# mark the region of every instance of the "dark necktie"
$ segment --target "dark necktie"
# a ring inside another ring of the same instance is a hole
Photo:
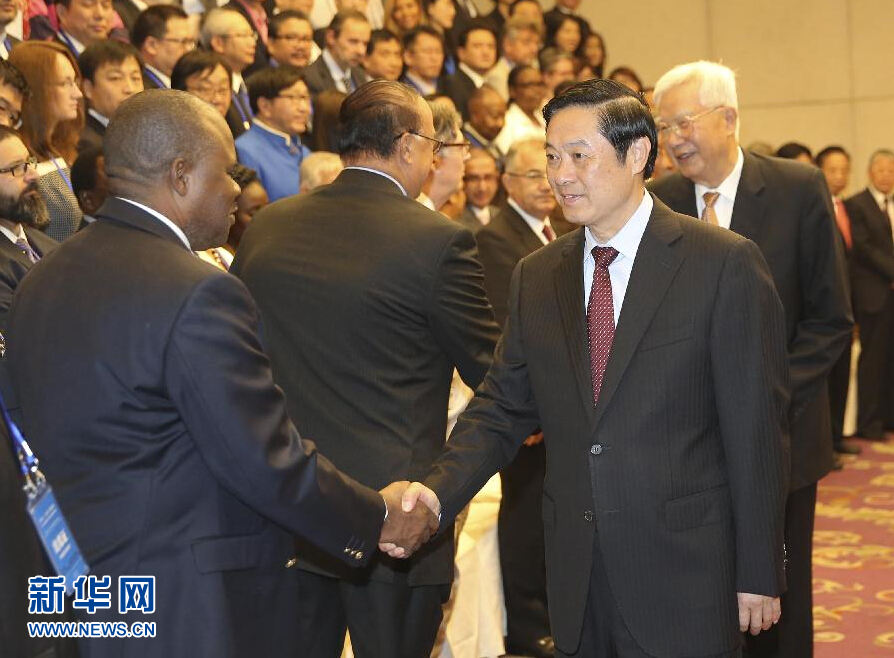
[[[36,263],[40,260],[40,256],[30,245],[26,239],[21,237],[17,239],[15,244],[29,259],[32,263]]]
[[[549,224],[544,224],[542,232],[548,242],[553,242],[556,238],[555,233]]]
[[[595,262],[594,274],[587,309],[587,321],[594,406],[598,400],[612,343],[615,328],[611,281],[608,268],[618,255],[618,251],[610,247],[594,247],[592,251]]]

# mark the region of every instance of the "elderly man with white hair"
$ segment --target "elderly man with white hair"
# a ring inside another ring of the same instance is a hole
[[[791,395],[789,415],[791,439],[791,469],[785,519],[788,592],[783,596],[781,621],[772,631],[750,639],[749,655],[799,657],[812,655],[811,547],[817,481],[830,471],[833,461],[830,412],[827,384],[829,372],[849,340],[852,324],[841,239],[837,234],[832,203],[820,170],[803,164],[744,152],[738,143],[739,117],[734,71],[717,63],[702,61],[676,66],[657,81],[654,94],[658,129],[678,172],[652,182],[650,190],[672,209],[731,230],[756,242],[769,266],[785,312]],[[729,350],[739,349],[731,340]]]
[[[300,166],[300,187],[299,192],[308,192],[322,185],[330,184],[344,168],[339,154],[325,151],[319,151],[310,154],[303,160]]]

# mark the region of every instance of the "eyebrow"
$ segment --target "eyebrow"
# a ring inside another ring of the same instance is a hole
[[[568,142],[562,145],[566,149],[570,147],[581,146],[589,147],[592,145],[588,141],[584,140],[575,140],[577,141]],[[556,149],[556,147],[547,141],[546,147]]]

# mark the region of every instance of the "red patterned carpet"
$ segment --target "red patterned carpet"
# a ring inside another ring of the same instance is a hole
[[[814,542],[814,623],[817,658],[870,658],[894,655],[894,443],[858,442],[863,449],[862,455],[847,458],[845,470],[829,474],[819,486]]]

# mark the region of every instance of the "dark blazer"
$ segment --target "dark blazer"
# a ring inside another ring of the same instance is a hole
[[[89,146],[95,146],[101,149],[103,144],[104,134],[106,131],[106,127],[88,112],[85,118],[85,124],[80,136],[77,146],[79,152]]]
[[[830,471],[833,459],[827,380],[830,371],[849,340],[853,322],[845,274],[843,247],[834,218],[834,210],[825,180],[817,168],[790,161],[745,152],[743,169],[733,211],[731,230],[756,242],[768,264],[785,310],[792,392],[791,424],[792,456],[791,486],[793,490],[815,483]],[[696,217],[694,184],[677,173],[650,183],[650,189],[673,210]]]
[[[249,107],[242,107],[242,114],[237,108],[237,104],[242,102],[237,95],[231,93],[231,103],[225,116],[227,124],[233,136],[234,140],[246,131],[245,121],[247,120],[250,126],[252,118],[252,114]]]
[[[231,271],[244,280],[259,307],[276,380],[286,393],[289,409],[302,431],[316,437],[321,450],[344,472],[376,489],[396,480],[421,478],[439,453],[446,437],[447,404],[453,369],[457,368],[464,382],[475,389],[488,369],[499,331],[483,289],[483,277],[473,236],[465,228],[403,195],[395,184],[379,174],[348,168],[330,185],[276,202],[258,213],[240,243]],[[448,532],[396,568],[408,572],[408,585],[449,584],[453,574],[453,534]],[[374,558],[370,579],[392,582],[396,563],[380,554]],[[343,571],[326,559],[305,552],[300,568],[341,575]]]
[[[14,293],[22,279],[34,265],[26,255],[4,235],[0,235],[0,280],[0,332],[5,334],[6,322],[6,316],[12,302]],[[59,243],[40,231],[29,227],[25,227],[25,233],[31,247],[42,257],[54,249]]]
[[[654,657],[722,654],[740,646],[736,591],[776,595],[783,589],[782,524],[788,466],[786,425],[787,379],[783,312],[767,266],[753,242],[677,214],[657,200],[637,252],[598,401],[594,408],[588,352],[583,276],[584,228],[564,236],[522,259],[512,276],[508,321],[486,380],[459,421],[426,483],[434,489],[442,504],[442,520],[450,520],[493,472],[510,461],[524,438],[540,425],[547,438],[543,514],[550,622],[557,648],[569,654],[578,647],[587,599],[594,540],[599,541],[608,577],[624,623],[640,647]]]
[[[457,219],[459,223],[468,229],[474,234],[481,230],[484,226],[474,213],[469,204],[466,204],[463,211]],[[498,207],[493,205],[489,206],[490,217],[493,219],[498,211]]]
[[[255,52],[255,60],[243,71],[243,75],[246,79],[252,73],[265,68],[268,64],[269,55],[265,44],[259,35],[252,19],[245,7],[239,2],[232,0],[223,6],[224,8],[234,10],[243,15],[254,33],[258,35]]]
[[[322,56],[303,69],[303,76],[306,83],[311,94],[315,95],[325,90],[332,89],[336,89],[336,84]],[[350,73],[354,86],[359,87],[371,79],[360,66],[351,67]]]
[[[145,65],[142,68],[142,74],[144,89],[164,89],[169,88],[160,83],[148,70]]]
[[[122,21],[129,36],[138,17],[142,10],[130,0],[113,0],[113,7]]]
[[[157,656],[162,646],[176,653],[235,657],[247,655],[295,656],[296,579],[287,569],[294,554],[293,533],[309,537],[329,553],[360,565],[375,551],[384,513],[382,497],[343,476],[291,425],[281,392],[273,384],[269,363],[259,344],[256,308],[241,281],[197,259],[164,224],[133,205],[113,197],[98,211],[96,221],[41,260],[20,284],[8,321],[6,364],[21,407],[24,429],[94,575],[151,575],[156,577],[156,640],[126,645],[127,656]],[[126,650],[120,640],[85,641],[91,658],[122,655]],[[112,611],[98,611],[89,621],[119,620],[114,592]]]
[[[485,275],[485,288],[494,310],[495,317],[499,325],[503,326],[508,316],[509,291],[512,274],[518,262],[526,256],[544,245],[521,216],[509,204],[504,204],[494,218],[476,234],[480,257]]]
[[[469,100],[478,88],[470,77],[458,67],[457,71],[451,75],[442,76],[438,84],[438,92],[444,94],[451,98],[465,121],[469,120],[468,110],[467,105]]]
[[[891,294],[891,286],[894,281],[894,242],[890,220],[880,208],[870,191],[866,189],[845,201],[845,206],[851,222],[853,245],[851,256],[851,282],[853,294],[854,307],[857,313],[878,313],[889,301]]]

